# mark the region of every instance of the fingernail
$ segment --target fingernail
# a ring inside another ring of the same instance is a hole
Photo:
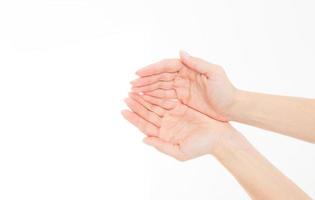
[[[185,58],[189,58],[190,56],[190,54],[189,54],[185,51],[184,50],[180,50],[180,56]]]
[[[150,145],[147,140],[147,138],[143,138],[142,142],[143,140],[143,144],[144,143],[148,145]]]
[[[141,70],[138,70],[134,73],[139,76],[140,76],[140,74],[142,70],[140,69]]]
[[[125,115],[127,111],[125,110],[121,110],[121,114],[124,115]]]

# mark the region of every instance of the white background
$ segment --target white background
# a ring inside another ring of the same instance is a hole
[[[270,93],[315,98],[315,69],[315,8],[314,1],[287,0],[283,1],[217,0],[200,1],[166,0],[152,1],[144,0],[124,1],[110,0],[32,0],[26,1],[2,0],[0,4],[0,199],[30,199],[34,200],[53,199],[152,199],[156,200],[191,199],[248,199],[247,195],[230,174],[213,158],[209,156],[182,163],[159,153],[141,142],[143,135],[121,117],[120,110],[124,108],[123,100],[129,89],[129,81],[135,78],[134,72],[139,68],[164,58],[177,57],[180,49],[223,66],[235,86],[242,89]],[[315,199],[315,145],[247,126],[233,123],[269,160]]]

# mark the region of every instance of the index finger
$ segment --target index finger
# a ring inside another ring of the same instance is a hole
[[[159,62],[152,64],[149,65],[137,71],[136,74],[140,76],[148,76],[156,74],[165,73],[177,72],[178,71],[184,66],[179,59],[166,59]]]

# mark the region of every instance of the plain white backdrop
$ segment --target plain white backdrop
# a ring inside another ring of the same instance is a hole
[[[164,58],[177,57],[180,49],[223,66],[234,85],[239,88],[253,91],[315,98],[315,11],[314,1],[285,0],[281,1],[219,0],[198,1],[168,0],[151,1],[141,0],[52,0],[4,1],[0,1],[0,199],[30,199],[34,200],[53,199],[64,200],[76,199],[150,199],[154,200],[193,199],[248,199],[247,195],[230,174],[211,155],[182,163],[163,155],[142,143],[143,135],[121,117],[120,110],[124,108],[123,100],[129,90],[129,81],[135,78],[134,72],[139,68]],[[247,126],[233,123],[262,154],[315,199],[315,145]]]

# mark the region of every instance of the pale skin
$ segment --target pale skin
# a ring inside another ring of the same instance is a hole
[[[148,66],[139,70],[137,74],[141,77],[131,82],[133,91],[140,92],[159,98],[177,98],[184,104],[217,120],[224,121],[235,121],[259,127],[264,129],[273,131],[310,142],[315,143],[315,99],[302,98],[272,95],[249,92],[238,89],[231,84],[224,71],[220,66],[209,63],[199,58],[191,56],[185,53],[181,53],[180,60],[176,59],[168,59]],[[166,85],[163,79],[158,79],[155,77],[161,77],[168,72],[173,73],[173,78],[166,81],[171,86],[162,88],[161,85]]]
[[[126,110],[122,112],[125,118],[147,135],[143,142],[156,148],[160,151],[179,160],[187,160],[204,155],[213,155],[226,167],[239,182],[253,199],[310,199],[305,193],[279,171],[254,149],[243,136],[227,122],[233,120],[276,131],[294,137],[314,142],[314,137],[311,133],[315,131],[314,122],[315,105],[313,100],[250,93],[236,89],[230,82],[220,66],[211,64],[201,59],[181,53],[181,59],[169,59],[153,64],[138,71],[139,79],[132,81],[133,91],[125,101],[132,111]],[[292,123],[287,125],[284,123]]]

